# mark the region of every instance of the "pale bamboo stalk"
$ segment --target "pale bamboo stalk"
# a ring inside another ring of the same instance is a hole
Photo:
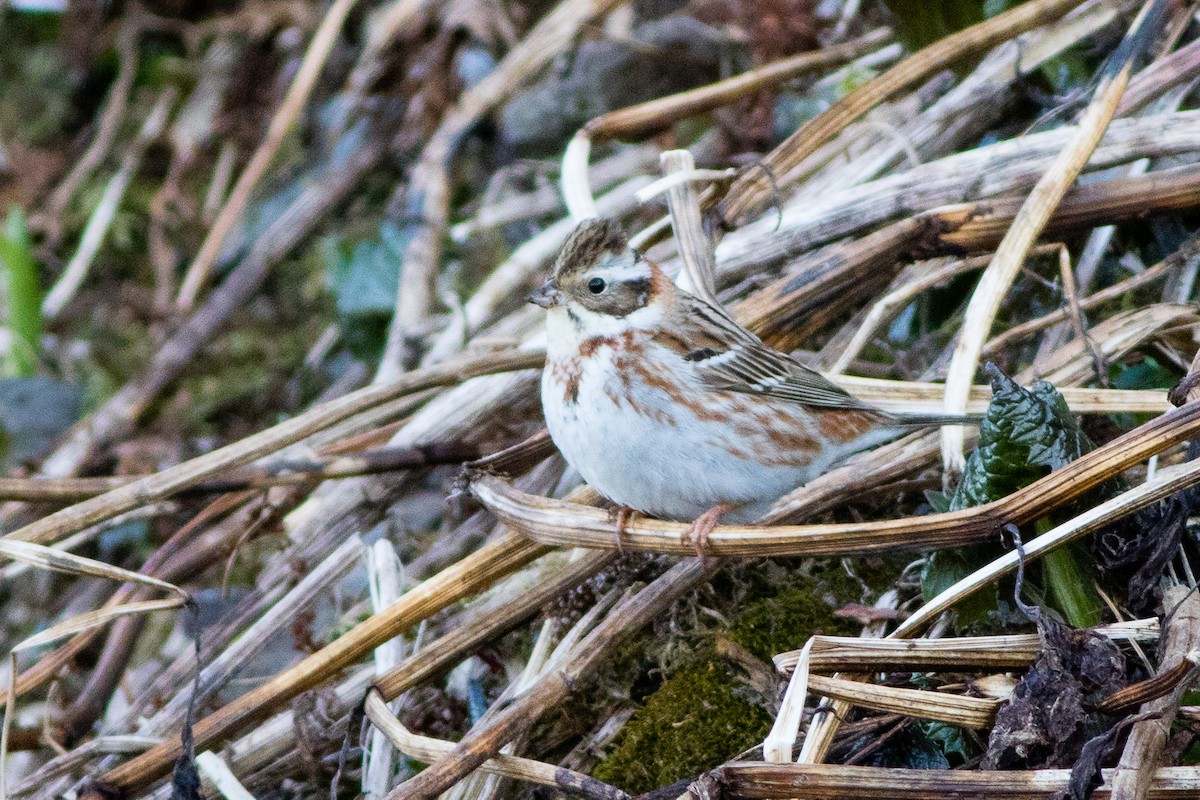
[[[967,395],[978,366],[984,344],[1002,302],[1034,242],[1098,145],[1130,78],[1134,60],[1157,30],[1167,7],[1165,0],[1149,0],[1131,25],[1121,45],[1113,56],[1116,69],[1106,69],[1072,139],[1033,188],[1002,240],[991,263],[984,273],[969,302],[947,376],[945,412],[952,415],[965,413]],[[962,426],[945,426],[942,431],[943,470],[950,475],[961,475],[965,459],[963,451],[965,438]]]
[[[227,800],[255,800],[254,796],[244,787],[225,761],[218,755],[210,751],[198,753],[195,760],[197,768],[201,775],[209,781],[217,792]]]
[[[319,651],[198,722],[194,728],[196,747],[209,748],[224,741],[247,724],[265,718],[280,704],[317,684],[329,675],[358,661],[379,645],[462,598],[473,594],[545,553],[547,549],[510,534],[484,547],[409,591],[383,613],[372,616]],[[170,740],[100,776],[103,781],[131,794],[165,775],[182,752],[178,740]]]
[[[852,394],[866,402],[892,412],[935,413],[939,411],[945,384],[910,381],[899,381],[824,373]],[[1062,386],[1059,390],[1074,414],[1101,414],[1127,412],[1142,413],[1164,413],[1172,408],[1164,390],[1128,390]],[[971,388],[966,412],[976,414],[984,412],[990,399],[990,386],[976,385]]]
[[[931,770],[834,765],[776,764],[743,762],[725,765],[713,778],[717,785],[709,795],[741,800],[944,800],[948,798],[986,798],[990,800],[1049,800],[1062,796],[1068,790],[1071,773],[1069,769],[984,771],[976,770]],[[1154,773],[1149,797],[1153,800],[1179,800],[1200,796],[1200,773],[1194,767],[1166,767]],[[1090,796],[1096,800],[1106,800],[1110,795],[1113,769],[1102,770],[1105,783]]]
[[[723,308],[716,297],[716,265],[711,241],[705,232],[701,218],[699,195],[694,182],[688,180],[671,186],[668,190],[668,205],[676,245],[683,266],[676,278],[676,283],[683,289],[719,309]],[[662,153],[661,164],[665,177],[685,176],[694,171],[695,166],[692,154],[686,150],[673,150]]]
[[[464,242],[481,231],[524,220],[529,220],[548,215],[561,215],[566,208],[557,183],[548,183],[530,191],[508,195],[499,200],[484,204],[469,217],[451,227],[450,236],[456,242]],[[639,175],[655,168],[661,149],[652,143],[624,147],[611,156],[591,166],[588,173],[589,185],[605,192],[634,175]]]
[[[1179,708],[1180,692],[1178,688],[1170,694],[1144,704],[1139,711],[1147,717],[1135,723],[1131,729],[1112,781],[1112,800],[1146,800],[1151,794],[1153,778],[1169,736],[1173,720]],[[1190,658],[1200,645],[1200,597],[1193,588],[1177,585],[1164,592],[1163,607],[1166,616],[1162,642],[1158,651],[1158,674],[1162,675]]]
[[[399,599],[404,587],[403,568],[393,545],[385,537],[374,543],[368,551],[369,584],[372,612],[377,614]],[[393,749],[386,736],[378,730],[372,730],[368,746],[364,748],[361,782],[363,793],[368,800],[385,795],[392,777],[394,758]],[[404,656],[405,641],[398,636],[377,648],[373,651],[376,676],[382,676],[395,667]]]
[[[868,639],[819,635],[811,637],[808,656],[810,669],[816,671],[923,671],[973,669],[1015,669],[1028,666],[1042,649],[1037,634],[1010,634],[1006,635],[931,639]],[[1096,628],[1097,633],[1117,641],[1153,641],[1159,637],[1159,625],[1156,617],[1106,625]],[[805,656],[803,648],[778,654],[773,659],[776,669],[789,674]]]
[[[458,382],[477,375],[540,366],[542,357],[539,353],[491,353],[460,359],[406,375],[394,382],[365,388],[319,406],[275,426],[193,459],[51,514],[6,535],[6,541],[51,542],[144,504],[164,499],[176,491],[228,468],[244,464],[289,445],[378,404],[410,392],[436,385]]]
[[[133,615],[180,608],[191,599],[184,591],[175,586],[132,573],[128,573],[137,582],[161,588],[165,587],[175,595],[167,599],[126,603],[77,615],[53,625],[21,641],[9,651],[9,682],[6,698],[3,721],[0,725],[0,800],[7,800],[7,759],[10,730],[16,713],[16,697],[15,682],[18,675],[18,658],[20,654],[85,630],[105,625],[114,620]],[[72,555],[73,564],[69,567],[59,563],[54,570],[76,574],[111,577],[108,572],[128,572],[97,563]],[[22,551],[36,546],[20,542]]]
[[[551,787],[576,795],[601,800],[625,800],[627,794],[594,778],[553,765],[526,758],[498,753],[480,765],[480,771]],[[377,691],[370,691],[366,701],[365,710],[368,717],[377,728],[385,734],[398,750],[415,759],[431,764],[454,750],[454,743],[411,732],[395,717]]]
[[[932,692],[898,687],[881,686],[860,681],[809,674],[806,686],[813,692],[832,699],[841,700],[853,706],[891,713],[944,722],[970,728],[981,729],[990,726],[1000,705],[998,700]]]
[[[95,756],[113,754],[138,754],[162,742],[156,737],[148,737],[133,735],[110,735],[96,738],[86,742],[67,752],[52,758],[23,780],[11,793],[16,796],[29,794],[35,789],[55,785],[59,779],[82,766]]]

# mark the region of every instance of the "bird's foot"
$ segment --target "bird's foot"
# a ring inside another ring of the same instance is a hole
[[[617,550],[621,555],[625,555],[624,546],[624,540],[627,529],[636,519],[639,512],[632,508],[625,506],[618,506],[610,510],[609,515],[614,524],[615,538]]]
[[[704,562],[710,555],[708,548],[708,540],[710,535],[717,526],[721,516],[736,507],[733,503],[719,503],[705,511],[695,519],[683,533],[682,538],[685,543],[690,543],[696,551],[697,557]]]

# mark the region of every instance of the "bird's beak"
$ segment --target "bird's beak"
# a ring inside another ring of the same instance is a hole
[[[543,308],[549,309],[561,303],[561,297],[556,284],[552,278],[546,282],[541,288],[531,294],[527,299],[531,302]]]

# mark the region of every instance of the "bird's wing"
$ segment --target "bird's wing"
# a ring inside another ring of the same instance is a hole
[[[693,363],[702,381],[711,388],[755,394],[792,401],[806,406],[835,409],[855,409],[876,411],[821,375],[784,354],[769,348],[753,334],[738,324],[722,311],[696,298],[684,297],[678,317],[672,321],[672,346],[686,360]]]

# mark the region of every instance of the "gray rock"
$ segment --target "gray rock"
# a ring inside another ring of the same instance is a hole
[[[559,59],[539,82],[514,96],[502,111],[501,124],[503,139],[521,155],[556,153],[583,124],[601,114],[717,80],[720,48],[727,45],[719,31],[689,16],[678,14],[638,25],[630,41],[586,40],[566,59]]]

